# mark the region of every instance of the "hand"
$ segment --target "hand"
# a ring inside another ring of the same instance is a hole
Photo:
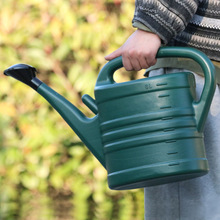
[[[127,71],[135,70],[136,71],[143,69],[147,69],[148,68],[156,63],[156,58],[155,58],[158,50],[161,45],[161,41],[158,35],[138,29],[134,32],[120,48],[105,57],[106,60],[111,60],[122,55],[123,65]]]

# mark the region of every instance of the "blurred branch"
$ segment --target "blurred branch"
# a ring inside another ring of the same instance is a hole
[[[72,93],[77,97],[80,97],[78,92],[73,86],[70,82],[68,78],[67,79],[67,75],[63,72],[62,67],[62,65],[60,61],[56,60],[54,62],[53,68],[53,72],[57,74],[62,78],[65,83],[66,87],[66,89]]]

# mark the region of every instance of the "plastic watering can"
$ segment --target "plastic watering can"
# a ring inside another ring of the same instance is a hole
[[[179,72],[172,74],[163,75],[120,83],[116,83],[113,78],[114,72],[123,66],[121,56],[109,62],[103,67],[98,76],[95,88],[95,101],[88,94],[82,97],[83,101],[96,115],[92,118],[88,118],[72,104],[41,81],[35,76],[36,68],[23,64],[17,64],[4,71],[4,74],[11,76],[23,82],[33,88],[51,104],[75,132],[93,154],[107,170],[109,187],[116,190],[131,189],[155,185],[184,180],[201,176],[208,172],[208,164],[205,153],[203,134],[203,130],[215,89],[215,70],[211,61],[201,52],[192,48],[172,47],[164,47],[159,49],[157,54],[157,58],[171,57],[181,57],[193,59],[202,67],[205,77],[205,84],[200,98],[196,101],[195,88],[196,85],[194,75],[190,72]]]

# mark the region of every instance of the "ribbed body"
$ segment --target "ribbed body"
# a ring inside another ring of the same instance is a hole
[[[174,73],[176,74],[163,75],[139,80],[116,84],[111,84],[97,87],[95,91],[96,98],[99,111],[99,119],[107,171],[109,187],[113,189],[125,189],[136,188],[181,180],[196,177],[207,173],[208,169],[208,165],[205,153],[203,139],[203,134],[198,132],[194,112],[193,103],[195,100],[195,83],[193,73]]]

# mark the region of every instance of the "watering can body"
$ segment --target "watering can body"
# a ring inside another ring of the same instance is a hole
[[[95,101],[87,95],[83,97],[84,103],[97,115],[91,119],[84,116],[79,110],[60,95],[36,78],[30,80],[36,87],[37,92],[43,96],[61,115],[106,169],[108,173],[108,183],[110,188],[118,190],[139,188],[194,178],[204,175],[208,172],[208,162],[206,158],[203,134],[203,129],[215,89],[215,72],[214,67],[211,62],[204,54],[197,50],[191,48],[173,47],[163,47],[158,52],[157,57],[183,57],[192,59],[200,64],[204,72],[205,78],[205,83],[201,96],[197,101],[195,91],[196,84],[194,76],[191,72],[181,72],[165,75],[152,77],[121,83],[116,83],[113,78],[114,72],[118,69],[122,67],[122,58],[120,57],[108,62],[102,69],[99,74],[95,88]],[[10,71],[5,71],[6,75],[12,75]]]
[[[198,131],[193,103],[196,99],[195,94],[195,82],[193,74],[189,72],[181,72],[172,74],[159,76],[138,80],[123,84],[111,84],[95,88],[95,93],[99,112],[100,130],[102,138],[103,148],[106,168],[108,172],[108,181],[110,188],[116,189],[144,187],[196,177],[207,173],[208,169],[208,163],[205,154],[203,138],[203,133]]]

